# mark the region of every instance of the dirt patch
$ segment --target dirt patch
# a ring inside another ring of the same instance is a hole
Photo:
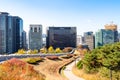
[[[68,59],[64,59],[58,60],[52,60],[46,59],[42,62],[41,62],[37,65],[33,65],[35,70],[39,71],[40,72],[46,76],[46,80],[67,80],[67,79],[59,74],[59,69],[66,64],[72,61],[74,59],[72,58]]]

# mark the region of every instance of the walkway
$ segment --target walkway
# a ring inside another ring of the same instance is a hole
[[[85,80],[76,76],[72,73],[72,68],[75,64],[75,61],[73,61],[73,62],[66,66],[66,67],[63,71],[65,76],[70,80]]]

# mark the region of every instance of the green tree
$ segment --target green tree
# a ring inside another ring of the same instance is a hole
[[[99,72],[99,71],[105,74],[104,76],[109,77],[112,79],[112,74],[113,76],[113,80],[119,80],[120,78],[120,42],[119,42],[112,44],[108,44],[97,48],[91,51],[87,52],[81,62],[80,61],[78,65],[77,65],[79,69],[81,67],[82,68],[87,72],[91,73],[95,72]],[[107,71],[104,71],[105,70]]]

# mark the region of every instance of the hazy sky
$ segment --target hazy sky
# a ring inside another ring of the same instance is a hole
[[[104,28],[104,25],[111,22],[112,21],[116,24],[118,25],[118,31],[120,28],[120,0],[0,0],[0,11],[3,12],[7,12],[14,16],[18,16],[22,18],[24,23],[24,30],[28,32],[29,28],[29,24],[42,24],[43,26],[43,33],[47,32],[46,31],[46,27],[51,26],[76,26],[77,28],[77,33],[82,36],[83,32],[92,31],[96,31],[99,29]]]

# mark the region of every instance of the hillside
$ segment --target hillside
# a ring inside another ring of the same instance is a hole
[[[120,78],[120,43],[115,43],[113,44],[108,44],[97,48],[90,52],[86,53],[83,59],[77,63],[77,68],[81,70],[86,74],[94,75],[95,74],[99,74],[97,75],[98,79],[95,80],[99,80],[100,80],[100,77],[102,77],[101,80],[105,80],[107,80],[103,78],[107,78],[109,80],[111,77],[114,80],[119,80]],[[87,80],[92,80],[92,79],[84,78]],[[94,80],[96,79],[93,79]]]

